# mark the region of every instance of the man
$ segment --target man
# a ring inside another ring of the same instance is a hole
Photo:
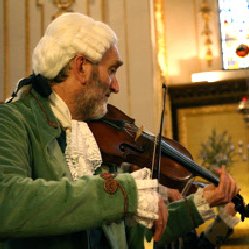
[[[158,193],[158,181],[150,179],[150,171],[145,168],[131,174],[122,174],[114,175],[107,173],[96,175],[97,170],[101,174],[101,155],[93,135],[84,121],[102,117],[106,112],[108,99],[111,94],[119,92],[119,85],[116,76],[116,71],[122,64],[117,47],[117,38],[109,26],[78,13],[67,13],[55,19],[48,27],[44,36],[39,42],[33,53],[33,75],[19,82],[17,89],[8,103],[0,106],[0,223],[0,236],[3,248],[37,248],[66,249],[83,248],[143,248],[143,227],[153,228],[154,240],[158,242],[164,232],[167,221],[167,209],[162,198]],[[185,221],[180,228],[170,231],[176,236],[197,226],[212,216],[212,210],[205,210],[212,206],[229,201],[238,191],[236,183],[223,169],[219,186],[204,190],[199,196],[195,195],[177,205],[171,212],[177,223],[181,221],[179,215],[186,216]]]

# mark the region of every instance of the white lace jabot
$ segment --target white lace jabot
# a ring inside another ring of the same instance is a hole
[[[73,120],[71,116],[67,106],[63,100],[59,96],[54,93],[51,94],[50,99],[51,107],[55,115],[59,120],[63,128],[67,129],[66,130],[67,145],[65,154],[68,167],[72,176],[73,180],[77,180],[84,175],[93,175],[96,169],[101,166],[102,162],[101,154],[93,134],[90,130],[87,124],[81,121]]]
[[[75,120],[72,120],[72,132],[68,129],[66,133],[67,135],[67,142],[66,153],[65,151],[67,163],[74,180],[75,180],[84,175],[93,175],[96,169],[101,166],[102,162],[101,154],[94,137],[87,124],[83,122],[79,122]]]

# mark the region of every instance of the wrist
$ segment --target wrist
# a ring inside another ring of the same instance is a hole
[[[215,213],[214,211],[210,206],[207,200],[204,195],[204,192],[202,188],[199,188],[194,195],[194,200],[193,198],[196,207],[202,218],[205,221],[210,220],[208,219],[213,218],[215,217]]]

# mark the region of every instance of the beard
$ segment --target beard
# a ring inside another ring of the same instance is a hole
[[[93,73],[92,80],[88,82],[85,89],[83,94],[81,93],[78,94],[75,99],[76,104],[77,108],[76,115],[78,117],[83,117],[83,120],[99,119],[103,117],[107,112],[107,100],[106,94],[110,92],[109,90],[109,86],[103,82],[99,80],[99,78],[98,73],[94,72]]]
[[[83,112],[84,120],[100,119],[101,118],[107,113],[107,102],[101,102],[96,99],[97,98],[91,97],[93,98],[88,98],[88,99],[84,105]]]

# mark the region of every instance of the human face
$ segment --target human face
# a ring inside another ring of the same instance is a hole
[[[78,103],[83,108],[79,108],[83,112],[84,120],[91,119],[97,119],[103,117],[107,111],[107,106],[108,100],[112,92],[113,93],[118,93],[119,89],[119,84],[116,75],[117,69],[123,64],[121,60],[116,46],[112,46],[111,48],[107,50],[102,59],[97,65],[92,63],[92,69],[89,77],[86,84],[83,99],[82,96],[78,98],[79,102]]]

